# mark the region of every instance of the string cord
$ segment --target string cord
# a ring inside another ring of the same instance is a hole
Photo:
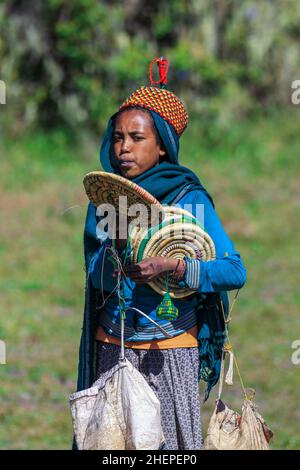
[[[221,304],[223,316],[225,324],[225,333],[226,335],[227,343],[224,347],[224,352],[229,351],[229,350],[233,352],[233,349],[232,344],[229,337],[228,328],[228,324],[232,319],[232,311],[239,292],[239,288],[236,293],[229,311],[228,320],[226,320],[226,319],[223,302],[221,298]],[[248,400],[251,398],[247,396],[247,394],[246,389],[242,378],[239,366],[237,361],[235,351],[233,355],[235,365],[243,392],[244,399]]]
[[[117,250],[114,246],[109,247],[105,247],[101,269],[101,290],[102,304],[95,309],[102,309],[109,297],[117,290],[119,308],[120,312],[121,326],[121,350],[122,348],[122,337],[124,341],[124,321],[126,317],[126,311],[130,309],[135,311],[144,316],[151,322],[163,333],[165,337],[172,338],[172,336],[162,327],[144,312],[137,308],[131,306],[126,308],[126,301],[124,295],[124,285],[126,282],[126,276],[122,266],[126,264],[130,252],[129,248],[130,244],[130,237],[128,237],[126,246],[125,251],[125,255],[123,265]],[[118,273],[116,285],[112,291],[104,298],[103,284],[104,264],[104,260],[107,252],[111,252],[113,257],[117,264],[118,269]],[[113,238],[113,245],[115,245],[115,241]]]
[[[75,204],[77,205],[73,205],[68,207],[62,211],[61,210],[60,215],[64,215],[67,212],[75,208],[85,208],[85,206],[81,204]]]

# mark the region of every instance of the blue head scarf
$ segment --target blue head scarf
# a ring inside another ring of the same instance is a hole
[[[204,188],[194,172],[178,163],[179,145],[179,139],[172,125],[168,123],[158,114],[155,111],[149,110],[153,119],[156,130],[162,142],[167,154],[168,160],[161,163],[153,167],[132,179],[131,180],[153,195],[157,199],[162,203],[167,204],[171,204],[183,189],[188,187],[189,191],[195,189],[203,190],[214,206],[213,200]],[[121,175],[114,156],[112,140],[114,129],[114,125],[118,112],[110,118],[100,151],[100,161],[103,169],[108,172]]]

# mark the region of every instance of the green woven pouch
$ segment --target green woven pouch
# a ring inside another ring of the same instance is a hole
[[[174,304],[170,295],[169,290],[169,270],[167,270],[166,275],[166,293],[165,293],[161,302],[156,309],[156,313],[159,319],[171,321],[176,320],[178,317],[179,312],[177,307]]]

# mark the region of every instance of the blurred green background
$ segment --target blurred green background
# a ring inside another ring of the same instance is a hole
[[[114,1],[79,0],[17,1],[8,0],[0,3],[0,79],[6,83],[6,104],[0,104],[0,278],[0,340],[6,341],[7,365],[0,365],[0,449],[69,449],[73,436],[67,396],[75,390],[76,374],[84,295],[84,279],[82,234],[87,200],[81,182],[87,172],[99,168],[98,151],[107,121],[130,92],[140,85],[148,85],[148,66],[153,57],[164,55],[170,60],[169,88],[183,99],[189,111],[190,123],[181,140],[180,162],[195,171],[215,200],[217,212],[247,267],[248,279],[238,298],[230,327],[231,338],[245,384],[256,389],[256,402],[261,413],[275,434],[272,449],[300,449],[299,366],[292,364],[292,342],[300,338],[299,243],[300,176],[298,158],[300,141],[299,108],[291,102],[292,82],[300,78],[300,5],[298,1],[197,0],[148,2],[144,0]],[[240,411],[242,396],[236,374],[234,386],[225,388],[224,400]],[[202,409],[204,435],[214,406],[215,390]]]

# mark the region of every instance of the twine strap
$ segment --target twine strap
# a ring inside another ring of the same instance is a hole
[[[220,399],[222,391],[223,384],[224,378],[224,367],[226,351],[231,353],[231,361],[233,360],[237,371],[241,386],[243,392],[243,396],[245,400],[251,400],[254,395],[248,397],[244,384],[238,364],[236,357],[236,355],[233,351],[232,345],[229,337],[227,323],[225,314],[224,309],[223,302],[221,299],[221,306],[224,320],[225,324],[225,330],[227,342],[224,346],[223,354],[222,359],[220,379],[219,388],[218,399]],[[233,306],[236,300],[237,296],[239,292],[239,288],[233,301],[230,309],[229,316],[232,311]],[[232,370],[232,363],[230,367]],[[230,369],[229,372],[233,372]],[[230,382],[230,377],[228,381]],[[230,373],[227,375],[230,376]]]

